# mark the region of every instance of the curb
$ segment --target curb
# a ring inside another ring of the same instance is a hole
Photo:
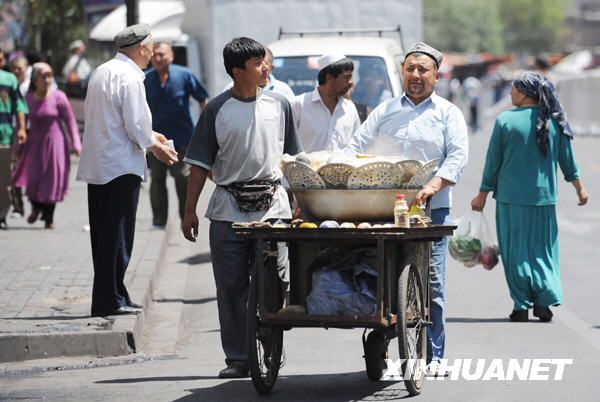
[[[97,328],[105,324],[107,320],[99,318],[82,318],[73,320],[74,325],[80,325],[88,328],[77,332],[57,330],[45,333],[10,333],[0,335],[0,363],[57,357],[90,355],[99,356],[118,356],[125,355],[135,352],[140,346],[144,327],[146,310],[137,315],[116,316],[110,330]],[[165,230],[152,232],[142,250],[140,250],[141,256],[137,263],[134,275],[128,282],[128,290],[133,300],[139,301],[148,308],[152,302],[153,284],[164,261],[172,225],[168,225]],[[160,243],[160,247],[155,246]]]
[[[133,300],[140,300],[145,307],[141,314],[133,316],[121,316],[116,318],[112,329],[117,332],[125,332],[127,336],[127,344],[131,352],[137,352],[141,343],[146,317],[147,310],[153,302],[154,285],[156,281],[160,268],[164,265],[168,240],[172,234],[173,228],[173,224],[168,224],[164,231],[163,237],[160,248],[158,248],[158,254],[152,255],[152,246],[153,242],[148,242],[145,246],[149,249],[144,251],[144,257],[139,264],[153,266],[153,269],[148,274],[134,282],[133,279],[128,290]]]

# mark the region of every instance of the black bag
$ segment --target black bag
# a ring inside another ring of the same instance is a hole
[[[233,183],[227,186],[221,186],[235,197],[238,207],[241,212],[255,212],[268,210],[272,203],[273,197],[280,183],[279,179],[276,181],[256,181],[244,183]]]

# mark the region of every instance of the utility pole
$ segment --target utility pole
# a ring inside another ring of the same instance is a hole
[[[139,13],[138,0],[126,0],[126,6],[127,10],[126,17],[126,26],[130,26],[138,23],[139,21]]]

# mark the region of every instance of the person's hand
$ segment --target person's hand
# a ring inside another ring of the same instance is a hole
[[[477,196],[475,196],[471,202],[471,204],[472,210],[477,211],[483,211],[484,208],[486,203],[487,193],[484,193],[480,192]]]
[[[199,223],[197,215],[195,212],[185,212],[182,224],[182,229],[184,237],[188,240],[192,242],[196,242],[196,238],[198,235],[198,227]]]
[[[23,128],[24,129],[19,129],[17,132],[17,143],[20,144],[24,144],[27,140],[27,134],[25,129]]]
[[[587,191],[583,188],[577,190],[577,195],[579,199],[578,205],[581,206],[585,205],[587,203],[588,199],[588,195]]]
[[[158,143],[149,148],[149,149],[158,160],[170,166],[177,162],[178,162],[177,152],[173,149],[162,143]]]
[[[292,213],[292,219],[304,219],[304,217],[300,208],[299,207],[295,207]]]
[[[428,199],[433,196],[436,192],[433,186],[426,184],[422,189],[418,191],[414,198],[413,203],[413,204],[418,205],[423,205],[427,199]]]
[[[160,144],[164,144],[169,140],[164,135],[157,132],[153,132],[154,137]]]

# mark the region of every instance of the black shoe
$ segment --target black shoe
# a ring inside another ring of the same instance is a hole
[[[8,226],[6,221],[5,219],[1,219],[0,222],[0,230],[8,230]]]
[[[510,321],[515,322],[528,322],[528,310],[513,310],[511,314],[509,316]]]
[[[533,310],[533,314],[534,316],[539,318],[541,322],[549,322],[553,319],[553,314],[551,310],[547,307],[534,306]]]
[[[144,308],[144,306],[140,304],[130,301],[127,304],[128,307],[137,308],[135,309],[140,309],[140,310]]]
[[[137,308],[135,308],[128,306],[122,306],[118,308],[113,310],[99,311],[92,311],[91,316],[94,317],[103,317],[117,315],[137,314],[141,312],[142,312],[142,310]]]
[[[249,369],[245,365],[233,363],[226,368],[220,371],[218,377],[221,378],[245,378],[249,377]]]
[[[34,209],[31,213],[27,219],[28,224],[32,224],[36,222],[39,217],[41,211]]]

